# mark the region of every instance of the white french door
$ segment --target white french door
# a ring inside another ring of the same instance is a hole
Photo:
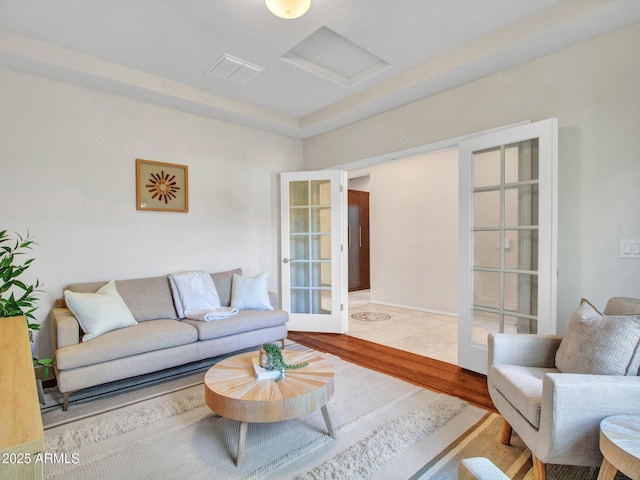
[[[487,374],[487,338],[489,333],[552,334],[556,332],[557,222],[557,118],[511,128],[459,143],[459,290],[458,315],[458,364],[463,368]]]
[[[288,329],[294,331],[308,331],[342,333],[347,332],[347,266],[345,249],[346,213],[346,171],[324,171],[281,173],[281,250],[282,308],[289,313]]]

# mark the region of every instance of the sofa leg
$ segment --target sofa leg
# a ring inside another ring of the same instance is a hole
[[[69,398],[72,392],[65,392],[67,393],[63,393],[63,411],[67,411],[68,409],[68,404]]]
[[[284,338],[280,340],[281,346],[284,351],[285,346],[285,342],[286,338],[285,340]]]
[[[537,480],[546,480],[546,464],[542,463],[535,455],[532,455],[533,464],[534,468],[534,479]]]
[[[502,429],[501,433],[501,437],[500,441],[505,445],[510,445],[511,438],[513,430],[511,426],[507,421],[503,419]]]

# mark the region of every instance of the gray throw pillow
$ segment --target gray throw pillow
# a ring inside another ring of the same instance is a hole
[[[638,375],[640,364],[640,315],[604,316],[587,301],[583,299],[580,305],[571,318],[568,324],[567,329],[556,355],[556,366],[562,373],[571,373],[605,375]]]

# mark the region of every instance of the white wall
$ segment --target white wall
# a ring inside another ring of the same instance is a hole
[[[558,321],[561,332],[581,297],[586,297],[602,309],[609,297],[617,295],[640,297],[640,261],[618,258],[619,238],[640,238],[640,217],[634,209],[640,202],[638,144],[640,126],[640,25],[636,25],[486,77],[373,117],[304,141],[305,169],[312,170],[339,165],[528,119],[535,121],[556,116],[559,120],[559,184]]]
[[[457,313],[458,215],[458,173],[457,150],[449,150],[431,154],[393,161],[366,169],[370,180],[371,301],[375,302],[450,314]]]
[[[46,325],[39,340],[40,356],[49,354],[48,312],[67,283],[165,275],[174,270],[191,269],[218,271],[241,266],[247,275],[271,270],[271,288],[277,290],[279,285],[278,208],[278,172],[300,170],[302,165],[302,142],[296,140],[7,70],[0,70],[0,172],[2,183],[0,228],[21,233],[29,230],[38,243],[31,273],[41,281],[44,290],[36,317]],[[137,212],[135,198],[135,158],[189,165],[189,213]]]

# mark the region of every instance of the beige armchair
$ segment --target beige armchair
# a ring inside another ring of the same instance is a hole
[[[640,377],[637,373],[629,375],[604,375],[561,373],[556,366],[556,354],[562,340],[561,336],[510,334],[489,334],[489,352],[488,389],[494,404],[504,419],[501,441],[509,445],[512,431],[516,431],[533,454],[534,467],[536,480],[544,480],[546,476],[546,464],[584,465],[597,466],[601,464],[602,458],[599,447],[599,423],[607,416],[618,414],[640,414]],[[608,302],[603,315],[640,314],[640,300],[617,297]]]

